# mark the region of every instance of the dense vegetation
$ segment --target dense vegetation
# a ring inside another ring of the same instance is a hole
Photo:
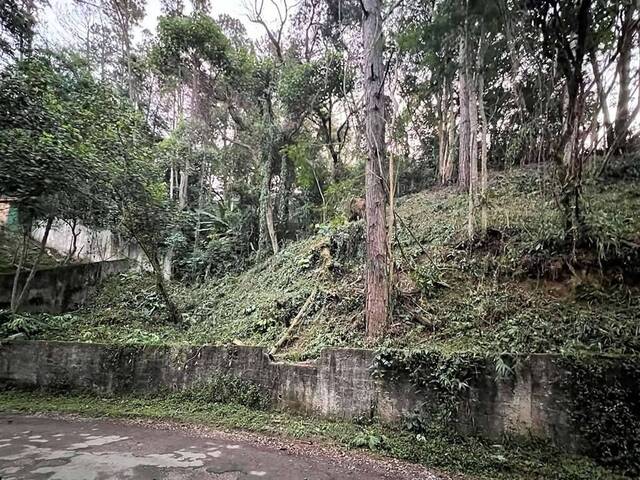
[[[12,217],[0,230],[0,271],[15,275],[9,310],[0,312],[0,338],[18,333],[31,338],[143,344],[176,343],[261,345],[288,359],[309,360],[328,346],[423,349],[438,357],[455,352],[490,355],[548,352],[564,354],[640,354],[640,141],[636,119],[640,109],[638,56],[640,13],[634,0],[421,0],[412,2],[369,0],[304,0],[292,5],[277,0],[248,2],[247,18],[260,34],[249,35],[244,22],[225,14],[214,16],[207,0],[164,0],[154,31],[141,30],[147,7],[145,0],[70,1],[63,39],[50,39],[39,20],[53,11],[47,1],[13,0],[0,4],[0,206],[11,205]],[[31,280],[41,266],[82,261],[79,233],[107,230],[144,252],[143,267],[103,283],[87,306],[61,315],[23,313]],[[629,439],[619,442],[611,435],[597,454],[608,463],[622,449],[627,458],[637,450],[637,416],[626,391],[614,391],[613,399],[572,409],[593,437],[621,426],[599,407],[621,413]],[[480,445],[478,457],[453,466],[485,477],[532,478],[540,462],[524,458],[529,450],[492,453],[492,446]],[[433,440],[395,432],[387,447],[396,456],[438,463],[444,448],[438,433]],[[564,478],[607,477],[592,465],[558,465],[545,453],[543,462]],[[575,398],[594,396],[582,363],[573,364]],[[360,444],[384,445],[382,426],[359,430]],[[59,253],[48,249],[48,237],[62,230],[71,234],[69,247]],[[173,410],[185,400],[202,419],[200,398],[170,398],[157,408]],[[130,399],[134,414],[153,414],[144,399]],[[113,401],[89,399],[97,410],[111,412]],[[446,437],[446,448],[467,449],[462,440]],[[271,413],[249,414],[264,429]],[[339,428],[338,442],[354,434],[353,426]],[[6,401],[21,405],[19,394],[6,394]],[[43,406],[61,401],[42,397]],[[78,409],[76,399],[63,408]]]
[[[588,186],[590,202],[585,214],[594,226],[593,243],[576,252],[574,263],[568,263],[561,245],[562,231],[560,216],[551,208],[542,216],[536,205],[554,201],[545,192],[545,180],[537,169],[515,169],[494,175],[490,183],[489,194],[504,203],[492,204],[491,215],[496,219],[488,240],[469,244],[466,238],[466,196],[449,187],[402,197],[397,210],[404,222],[397,232],[399,288],[392,336],[379,342],[388,347],[435,348],[446,351],[575,352],[639,353],[640,349],[637,332],[638,318],[637,261],[628,258],[636,253],[628,246],[640,231],[639,199],[634,178]],[[303,321],[281,350],[290,358],[315,357],[324,346],[365,346],[362,267],[362,221],[322,226],[310,239],[291,244],[276,255],[239,274],[230,274],[213,282],[186,286],[174,283],[171,290],[184,316],[181,324],[166,323],[166,309],[154,290],[153,278],[136,273],[124,274],[105,283],[90,306],[64,316],[33,316],[34,333],[42,338],[125,343],[242,343],[272,347],[313,292],[313,302],[303,313]]]
[[[0,196],[20,210],[13,228],[22,239],[12,257],[18,279],[27,267],[28,233],[39,224],[45,233],[25,285],[15,289],[10,310],[19,312],[35,267],[45,255],[48,233],[65,223],[75,239],[78,228],[109,229],[138,244],[146,254],[165,313],[176,329],[184,319],[170,294],[162,264],[170,264],[174,280],[187,288],[247,270],[293,242],[364,216],[365,318],[368,340],[381,343],[406,315],[401,281],[406,277],[443,299],[428,308],[444,310],[467,280],[442,271],[440,255],[455,243],[463,263],[479,257],[471,251],[503,248],[513,264],[487,267],[483,275],[517,266],[516,277],[526,259],[529,277],[576,277],[586,263],[603,267],[619,262],[625,270],[638,255],[634,227],[615,224],[630,217],[594,218],[591,202],[607,201],[605,191],[615,173],[623,185],[635,182],[635,160],[633,62],[638,14],[634,2],[517,2],[414,2],[410,5],[309,0],[295,6],[258,2],[247,5],[249,21],[262,30],[264,38],[249,38],[243,22],[225,15],[213,19],[208,2],[165,1],[155,31],[139,33],[146,5],[139,1],[106,0],[75,5],[66,21],[67,36],[56,45],[38,35],[38,18],[45,4],[15,1],[3,6],[0,142],[3,151]],[[447,231],[420,225],[414,220],[437,209],[440,197],[402,197],[435,184],[452,185],[460,195],[450,197],[452,217],[435,219]],[[489,187],[489,170],[510,170],[515,164],[537,172],[505,188]],[[529,204],[512,204],[512,193],[539,192]],[[618,191],[633,209],[633,199],[612,185],[610,202]],[[525,292],[514,291],[513,306],[523,303]],[[79,256],[72,241],[67,256]],[[488,289],[473,297],[494,297]],[[537,211],[535,219],[521,217]]]

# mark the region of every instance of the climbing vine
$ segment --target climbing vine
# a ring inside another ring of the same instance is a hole
[[[418,433],[424,432],[435,425],[449,426],[457,421],[457,413],[467,395],[473,381],[481,375],[486,366],[486,359],[476,354],[466,353],[448,356],[440,352],[432,351],[417,351],[383,350],[377,353],[372,367],[374,376],[387,380],[408,381],[419,395],[424,395],[425,399],[413,413],[406,418],[406,426],[408,430]]]

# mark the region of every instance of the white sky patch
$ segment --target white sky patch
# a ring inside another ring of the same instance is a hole
[[[41,36],[45,43],[60,45],[68,45],[74,41],[72,29],[69,28],[69,23],[73,22],[75,18],[80,16],[84,7],[75,0],[50,0],[49,5],[43,9],[38,18],[39,22],[38,28]],[[234,18],[241,20],[247,31],[247,35],[253,39],[261,38],[264,34],[264,27],[248,20],[248,15],[253,5],[253,0],[214,0],[212,4],[210,15],[215,18],[222,14],[226,14]],[[145,16],[135,34],[137,40],[141,39],[143,30],[155,33],[158,21],[158,17],[162,15],[160,0],[147,0],[145,10]],[[277,21],[277,10],[273,2],[265,0],[262,13],[267,24],[271,25]],[[191,7],[187,0],[186,13],[190,13]],[[273,0],[281,5],[282,0]]]

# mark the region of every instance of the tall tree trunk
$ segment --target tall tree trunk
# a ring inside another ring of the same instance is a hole
[[[77,220],[75,218],[68,223],[71,230],[72,239],[70,245],[68,252],[64,260],[63,264],[67,264],[73,258],[77,251],[77,241],[80,234],[80,230],[77,230],[78,224]]]
[[[468,231],[469,239],[473,238],[476,230],[475,209],[477,203],[478,169],[478,147],[477,140],[478,122],[477,99],[474,76],[469,74],[469,59],[467,56],[465,67],[468,82],[467,82],[469,101],[469,139],[470,143],[469,150],[469,201],[468,224]]]
[[[481,154],[480,195],[481,217],[481,232],[483,237],[486,235],[488,219],[488,215],[487,210],[488,206],[487,191],[488,178],[487,151],[487,132],[488,128],[483,96],[484,96],[484,78],[482,64],[478,72],[478,106],[481,124],[481,132],[480,136]],[[485,54],[482,51],[481,58]]]
[[[527,110],[526,102],[518,79],[518,75],[520,70],[520,56],[516,48],[516,44],[514,39],[513,32],[512,16],[503,0],[500,4],[503,18],[504,32],[509,53],[509,57],[511,62],[510,77],[511,88],[518,107],[517,114],[521,122],[526,114]]]
[[[617,67],[619,86],[619,90],[617,107],[615,125],[615,141],[620,152],[624,151],[629,133],[629,122],[630,112],[629,108],[630,94],[630,75],[631,53],[634,34],[636,29],[635,22],[633,18],[636,7],[635,0],[628,2],[624,10],[620,37],[618,46],[619,56]]]
[[[459,55],[459,95],[460,111],[459,134],[458,173],[458,186],[461,191],[467,190],[469,186],[470,153],[470,148],[471,144],[470,139],[471,135],[470,126],[469,93],[467,72],[466,67],[467,57],[466,20],[463,34],[460,36]]]
[[[448,184],[452,181],[454,173],[454,168],[456,160],[456,148],[455,150],[456,142],[456,132],[455,123],[456,113],[454,109],[453,102],[450,98],[448,113],[447,127],[448,133],[446,155],[445,172],[444,176]]]
[[[367,152],[365,175],[366,228],[366,300],[365,307],[367,338],[371,340],[383,336],[388,325],[390,314],[390,300],[389,265],[387,243],[387,227],[385,223],[385,197],[383,165],[385,165],[385,122],[383,49],[384,41],[382,29],[381,0],[361,0],[363,18],[362,25],[362,32],[364,52],[362,61],[364,80]]]
[[[262,155],[262,182],[259,201],[259,217],[258,222],[259,226],[258,239],[258,250],[264,251],[270,241],[274,255],[278,253],[278,242],[273,217],[273,209],[271,195],[271,181],[273,174],[273,160],[271,156],[271,146],[266,146]]]
[[[438,172],[439,180],[442,185],[448,184],[451,180],[453,172],[452,165],[449,163],[452,161],[450,152],[452,147],[450,136],[450,128],[452,104],[446,82],[440,92],[438,119]]]
[[[581,158],[578,150],[579,128],[582,110],[581,105],[581,89],[582,83],[581,79],[575,78],[568,83],[568,102],[563,135],[563,149],[562,166],[564,177],[561,199],[561,204],[564,210],[565,222],[565,229],[571,238],[575,241],[581,233],[582,220],[579,202],[580,198],[581,180],[582,169],[580,164]],[[577,73],[575,76],[580,77]]]
[[[319,129],[330,155],[332,160],[331,179],[334,182],[340,179],[343,173],[343,169],[339,150],[335,147],[332,129],[331,112],[328,115],[323,112],[321,108],[316,108],[316,115],[320,118]],[[338,129],[338,137],[335,141],[340,142],[339,136],[340,132]]]
[[[487,214],[487,185],[488,181],[487,150],[487,133],[488,128],[484,100],[484,59],[485,53],[484,30],[484,25],[482,25],[478,49],[476,80],[478,107],[481,131],[480,132],[480,158],[481,162],[480,183],[480,194],[481,222],[481,234],[484,239],[486,235],[488,221]]]
[[[194,246],[193,251],[196,252],[199,248],[200,237],[201,223],[201,213],[204,208],[205,192],[205,183],[206,169],[205,160],[201,158],[200,172],[198,200],[198,208],[196,225],[194,235]]]
[[[274,223],[272,202],[270,195],[266,198],[265,217],[266,225],[274,256],[278,254],[279,250],[277,235]]]
[[[286,235],[289,227],[289,207],[293,186],[295,173],[293,163],[285,151],[285,153],[280,154],[281,169],[280,167],[280,188],[278,192],[278,229],[282,235]]]
[[[125,42],[125,50],[127,70],[127,80],[128,96],[132,103],[136,101],[134,86],[132,67],[130,37],[127,31]]]

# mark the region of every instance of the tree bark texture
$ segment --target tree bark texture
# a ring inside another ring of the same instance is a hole
[[[385,207],[386,203],[384,183],[385,179],[383,168],[385,164],[385,123],[383,46],[384,42],[382,27],[381,0],[361,0],[362,9],[363,67],[365,102],[365,129],[367,148],[367,156],[365,176],[366,228],[366,263],[365,274],[366,302],[365,306],[367,339],[380,338],[385,332],[389,319],[390,298],[389,267],[387,244],[387,227],[385,221]]]
[[[467,72],[465,68],[467,60],[467,48],[466,31],[460,36],[459,55],[459,98],[460,110],[459,133],[458,175],[458,184],[461,191],[467,190],[469,185],[470,149],[470,139],[471,135],[470,128],[469,93]]]
[[[484,77],[482,67],[483,63],[480,63],[480,67],[478,73],[478,107],[480,116],[481,126],[480,140],[481,150],[480,196],[481,218],[481,232],[484,238],[486,234],[488,221],[488,215],[487,211],[488,207],[487,191],[488,179],[488,168],[487,164],[488,160],[487,143],[487,120],[484,103]],[[479,60],[482,62],[483,51]]]

